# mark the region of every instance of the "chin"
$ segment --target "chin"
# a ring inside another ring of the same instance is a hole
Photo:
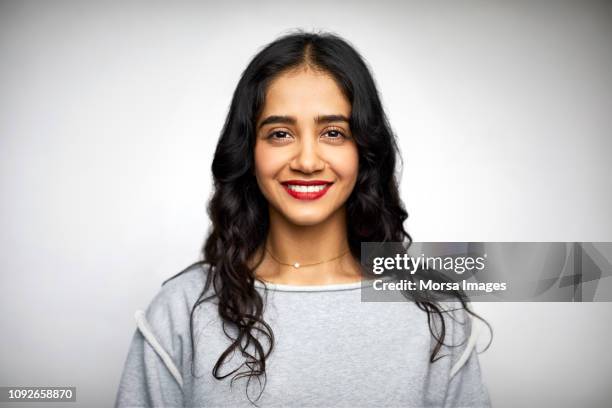
[[[316,225],[323,222],[328,218],[330,214],[320,212],[316,213],[306,213],[303,212],[299,213],[293,213],[285,214],[285,216],[292,224],[302,226],[311,226]]]

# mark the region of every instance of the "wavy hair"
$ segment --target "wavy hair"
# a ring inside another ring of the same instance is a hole
[[[212,225],[202,249],[202,260],[193,264],[169,280],[198,265],[209,265],[205,286],[190,313],[191,344],[193,349],[193,328],[194,314],[200,304],[214,297],[218,300],[218,310],[225,334],[232,344],[220,355],[211,373],[218,381],[234,374],[230,383],[244,376],[248,377],[247,388],[252,377],[265,379],[267,358],[274,348],[274,332],[263,318],[264,300],[254,286],[255,274],[247,263],[265,242],[269,226],[268,203],[259,189],[254,174],[255,122],[262,110],[267,86],[280,75],[297,68],[306,67],[331,75],[351,104],[350,129],[358,148],[359,166],[356,184],[345,205],[347,217],[347,234],[351,254],[357,259],[361,259],[361,242],[413,242],[403,225],[408,216],[400,198],[396,170],[396,158],[401,159],[395,137],[388,122],[373,78],[363,58],[347,41],[332,33],[297,31],[280,37],[263,48],[254,56],[242,74],[233,95],[227,116],[217,144],[212,165],[214,191],[208,205],[208,212]],[[437,343],[429,359],[433,363],[444,341],[445,325],[443,318],[439,330],[434,330],[434,315],[442,317],[443,309],[429,297],[418,298],[414,300],[420,309],[427,313],[429,328]],[[237,351],[245,358],[244,364],[228,373],[221,374],[222,365]],[[459,291],[456,296],[466,310],[477,317],[466,305],[467,298]],[[211,297],[203,296],[211,286],[215,289]]]

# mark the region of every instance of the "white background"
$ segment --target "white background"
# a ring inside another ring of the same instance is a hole
[[[406,226],[415,241],[612,241],[612,77],[612,7],[610,2],[573,1],[495,2],[266,2],[112,2],[2,1],[0,9],[0,385],[77,385],[79,407],[111,406],[134,327],[133,312],[146,306],[163,281],[197,259],[209,224],[205,210],[211,187],[210,163],[235,85],[251,57],[264,45],[292,28],[331,30],[349,40],[363,55],[373,72],[403,155],[402,196],[410,215]],[[480,356],[483,375],[495,407],[592,407],[609,405],[612,395],[612,356],[609,352],[611,304],[476,304],[476,309],[495,326],[494,345]]]

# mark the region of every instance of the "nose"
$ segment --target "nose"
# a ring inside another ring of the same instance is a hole
[[[290,163],[290,168],[293,170],[305,173],[312,173],[325,168],[325,162],[321,157],[318,150],[318,143],[312,138],[302,138],[297,148],[298,150]]]

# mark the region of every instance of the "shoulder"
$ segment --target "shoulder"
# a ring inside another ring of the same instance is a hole
[[[167,279],[163,282],[159,291],[154,300],[161,303],[176,303],[180,300],[196,300],[202,293],[209,271],[209,266],[195,263],[185,269],[177,274]]]
[[[135,317],[139,331],[143,334],[148,343],[155,346],[157,350],[161,348],[168,352],[174,361],[181,361],[180,357],[190,347],[191,327],[191,312],[195,304],[202,295],[209,269],[208,266],[203,266],[199,264],[194,264],[164,282],[158,292],[149,303],[144,312],[137,310]]]
[[[452,340],[452,345],[457,346],[464,345],[472,334],[473,323],[474,319],[467,309],[470,307],[469,303],[465,306],[459,301],[447,301],[439,303],[440,310],[443,318],[446,332]]]
[[[188,322],[190,312],[196,302],[200,297],[204,288],[209,268],[208,266],[198,264],[194,264],[186,269],[163,282],[160,289],[148,305],[146,312],[146,317],[150,324],[161,329],[165,326],[170,324],[175,328],[184,327]]]
[[[135,314],[137,328],[133,337],[125,367],[122,382],[129,385],[122,385],[119,398],[132,398],[131,394],[138,393],[131,388],[140,386],[145,387],[148,382],[160,384],[173,377],[181,388],[183,384],[182,371],[186,358],[190,353],[190,311],[201,294],[205,284],[207,269],[203,268],[199,263],[195,263],[163,283],[160,289],[147,306],[146,311],[138,310]]]

